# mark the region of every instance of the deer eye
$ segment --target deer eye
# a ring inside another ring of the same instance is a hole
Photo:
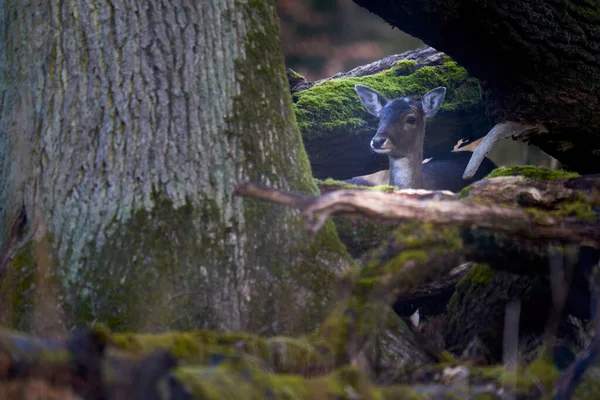
[[[411,116],[407,118],[406,122],[409,124],[414,125],[416,122],[416,118],[412,116]]]

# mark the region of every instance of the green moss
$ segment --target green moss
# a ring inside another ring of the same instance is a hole
[[[582,220],[593,221],[596,217],[596,213],[590,204],[586,204],[585,199],[581,199],[578,201],[569,201],[561,203],[558,208],[553,214],[559,216],[574,216]]]
[[[537,390],[548,393],[552,392],[555,381],[560,376],[560,372],[547,357],[541,356],[525,367],[519,367],[516,374],[504,370],[498,377],[498,383],[505,385],[511,385],[515,386],[518,394],[525,395]]]
[[[456,284],[455,291],[447,305],[449,319],[448,323],[449,329],[461,324],[456,320],[456,316],[465,314],[461,311],[465,307],[469,307],[469,303],[482,294],[478,292],[489,290],[488,286],[492,283],[497,272],[486,264],[474,264],[464,277]],[[494,327],[489,328],[494,330]]]
[[[333,218],[335,224],[341,240],[345,245],[352,257],[357,258],[361,256],[364,252],[377,247],[384,241],[389,238],[396,226],[393,224],[385,224],[366,220],[354,219],[342,216],[337,216]]]
[[[379,394],[377,389],[371,386],[362,372],[351,367],[343,367],[326,376],[309,379],[304,379],[298,376],[290,375],[271,375],[251,364],[229,361],[212,368],[187,367],[176,369],[175,374],[176,378],[185,383],[191,390],[195,398],[211,400],[215,399],[250,400],[267,398],[275,400],[306,399],[316,400],[335,399],[341,400],[358,398],[378,400],[382,398]]]
[[[415,261],[419,263],[423,263],[426,260],[427,256],[426,250],[422,249],[416,249],[414,250],[405,250],[389,261],[385,263],[383,267],[386,272],[396,272],[399,268],[403,268],[409,261]]]
[[[600,19],[600,11],[596,2],[590,0],[581,2],[582,1],[577,1],[565,0],[564,3],[570,15],[571,15],[575,18],[581,18],[582,20],[586,20],[592,23],[598,22]]]
[[[369,189],[368,190],[385,192],[388,193],[394,192],[394,191],[398,190],[398,187],[396,186],[384,185],[376,185],[378,186],[369,187]]]
[[[493,381],[499,386],[506,385],[515,386],[518,395],[526,395],[534,392],[551,393],[553,389],[554,384],[560,375],[560,372],[554,365],[545,355],[541,355],[528,365],[519,365],[515,373],[508,370],[503,366],[490,366],[471,368],[471,374],[474,380]]]
[[[465,70],[452,60],[446,60],[443,64],[436,66],[426,66],[417,69],[415,61],[411,60],[401,60],[391,69],[372,75],[355,78],[346,78],[334,79],[317,84],[307,90],[297,93],[297,101],[294,105],[299,126],[305,139],[310,137],[324,135],[335,130],[344,130],[350,132],[358,132],[363,128],[365,119],[369,117],[368,113],[360,102],[353,86],[359,84],[370,86],[390,98],[413,95],[423,95],[428,91],[438,86],[446,86],[448,90],[442,110],[457,110],[478,103],[480,98],[478,81],[472,78],[468,78]]]
[[[446,350],[442,350],[439,355],[441,363],[450,364],[455,364],[458,362],[456,358],[448,351]]]
[[[334,178],[328,178],[324,180],[318,179],[314,179],[317,186],[322,187],[335,187],[337,188],[350,190],[351,189],[361,189],[365,188],[362,186],[351,184],[343,181],[332,179]]]
[[[548,392],[552,391],[555,382],[561,374],[552,361],[551,358],[545,355],[542,355],[537,358],[524,369],[520,375],[519,373],[520,386],[523,391],[528,391],[533,387],[541,388]]]
[[[112,341],[119,349],[136,354],[145,354],[158,349],[167,349],[176,357],[190,363],[207,364],[211,356],[216,354],[233,356],[243,349],[246,354],[259,358],[271,365],[271,353],[265,340],[250,334],[218,333],[211,331],[189,331],[185,332],[171,332],[162,334],[116,333],[111,336]]]
[[[6,266],[6,276],[2,279],[0,287],[0,299],[7,302],[3,306],[3,318],[0,322],[5,325],[21,330],[28,331],[29,329],[31,316],[35,302],[36,280],[36,263],[33,251],[33,244],[32,240],[28,240],[18,251],[13,258]]]
[[[554,170],[542,167],[526,165],[524,166],[504,167],[500,167],[491,172],[486,178],[491,178],[505,176],[522,176],[529,178],[543,180],[567,179],[574,178],[581,176],[578,173],[561,170]]]
[[[597,366],[593,366],[582,378],[580,382],[575,390],[573,394],[572,399],[577,400],[594,400],[598,398],[598,393],[600,393],[600,380],[598,379],[598,375],[599,371]]]
[[[329,348],[321,348],[311,341],[301,338],[294,338],[279,336],[281,337],[273,337],[266,340],[271,356],[273,369],[280,373],[302,373],[306,372],[311,368],[319,368],[323,370],[327,370],[333,367],[335,355],[329,351]]]
[[[295,79],[301,80],[306,78],[304,78],[304,77],[293,70],[291,69],[287,69],[287,72],[289,76]]]
[[[477,284],[481,286],[486,286],[491,283],[496,272],[495,270],[494,270],[486,264],[474,264],[460,282],[469,282]]]
[[[356,185],[341,181],[330,178],[324,179],[326,180],[315,179],[316,184],[320,187],[328,188],[331,187],[337,190],[353,190],[360,189],[358,190],[380,191],[388,193],[397,190],[396,186],[385,185],[367,186]]]
[[[135,354],[146,354],[158,349],[169,350],[174,356],[188,364],[208,365],[214,357],[223,358],[235,358],[243,357],[268,369],[278,373],[301,373],[308,372],[309,368],[314,368],[326,370],[334,365],[333,354],[329,352],[329,347],[317,346],[306,338],[279,337],[265,338],[245,333],[220,333],[212,331],[187,331],[185,332],[172,332],[161,334],[115,333],[111,335],[111,340],[118,349]]]
[[[197,321],[206,318],[206,310],[196,304],[190,296],[180,296],[169,300],[169,293],[177,292],[177,287],[184,291],[180,277],[185,276],[186,284],[193,284],[199,290],[210,290],[200,273],[190,274],[187,268],[203,257],[224,257],[219,252],[225,250],[196,228],[194,221],[201,220],[209,224],[209,215],[218,215],[219,210],[214,203],[206,202],[203,208],[194,208],[189,202],[178,208],[155,192],[153,199],[155,206],[150,210],[139,209],[128,221],[123,222],[115,219],[109,229],[113,233],[107,236],[103,247],[99,249],[90,243],[90,255],[85,269],[81,271],[78,280],[79,289],[68,302],[68,315],[77,325],[97,320],[113,330],[151,329],[156,326],[178,326],[172,322],[183,314]],[[189,327],[191,320],[179,319],[182,327]]]
[[[468,197],[469,193],[472,191],[473,187],[474,186],[471,185],[467,186],[462,189],[461,190],[458,195],[458,198],[463,198]]]
[[[364,267],[358,270],[352,270],[345,276],[340,285],[347,291],[343,296],[349,299],[340,303],[334,313],[329,316],[317,333],[328,344],[332,347],[332,352],[336,354],[338,362],[344,362],[350,329],[355,340],[360,342],[374,339],[380,329],[384,317],[389,310],[389,302],[398,294],[449,270],[457,264],[461,243],[458,228],[437,228],[431,224],[412,221],[399,226],[384,246],[380,246],[366,255],[364,262]]]
[[[348,331],[350,324],[350,319],[347,313],[347,305],[338,305],[334,311],[326,318],[317,331],[310,335],[310,339],[316,346],[326,348],[331,353],[335,355],[335,359],[336,364],[345,363],[345,357],[348,341]]]
[[[573,193],[575,194],[568,199],[557,203],[552,210],[541,209],[532,207],[523,208],[523,210],[533,217],[538,223],[544,223],[550,219],[558,217],[575,217],[581,220],[590,221],[594,221],[597,214],[593,207],[593,198],[588,199],[581,193]]]
[[[356,280],[361,281],[365,279],[379,279],[379,283],[372,283],[377,291],[388,291],[392,289],[401,292],[442,273],[457,265],[462,244],[458,228],[452,227],[435,227],[431,224],[414,221],[401,224],[390,238],[385,245],[380,246],[365,256],[364,266]],[[371,294],[362,292],[359,296],[366,300]]]

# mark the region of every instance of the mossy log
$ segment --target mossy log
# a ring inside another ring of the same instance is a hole
[[[93,400],[161,400],[271,399],[378,399],[449,399],[465,393],[487,394],[497,399],[502,383],[494,377],[493,371],[487,372],[482,371],[470,379],[469,386],[464,372],[460,374],[431,370],[429,376],[414,385],[407,384],[383,386],[374,385],[357,367],[345,366],[323,375],[309,378],[298,375],[276,373],[240,352],[227,356],[216,354],[205,364],[185,364],[178,362],[168,351],[158,348],[148,354],[135,355],[121,351],[111,343],[111,339],[96,332],[79,334],[63,342],[42,341],[6,331],[0,331],[0,358],[2,365],[0,372],[0,393],[3,399],[44,400],[72,399]]]
[[[441,277],[433,282],[421,285],[399,296],[394,304],[394,311],[398,314],[406,317],[419,310],[422,315],[436,315],[445,311],[445,305],[453,294],[455,286],[471,268],[472,263],[466,263],[452,270],[447,276]],[[346,246],[350,254],[359,260],[371,250],[375,249],[388,241],[392,237],[399,224],[358,218],[354,218],[342,215],[331,216],[337,228],[340,239]],[[322,194],[338,190],[361,190],[395,192],[396,188],[389,186],[368,187],[352,185],[345,182],[329,179],[324,181],[316,180]],[[435,198],[441,198],[445,193],[436,193]],[[453,198],[453,194],[447,193],[448,198]],[[426,198],[422,194],[419,198]]]
[[[344,190],[329,192],[321,196],[298,195],[247,183],[239,186],[236,190],[238,194],[288,205],[302,210],[309,229],[316,233],[331,215],[365,216],[378,220],[384,220],[394,223],[415,219],[432,223],[438,226],[458,226],[489,229],[495,232],[506,233],[530,240],[543,242],[549,240],[572,242],[600,246],[600,232],[597,228],[598,222],[600,175],[569,179],[537,180],[525,176],[499,177],[502,173],[511,174],[511,169],[499,171],[489,179],[476,182],[461,193],[462,199],[447,200],[453,193],[418,190],[402,190],[392,193],[385,193],[380,191]],[[556,172],[557,177],[563,172]]]
[[[547,327],[547,320],[569,314],[585,319],[589,318],[589,274],[599,259],[598,217],[600,210],[600,176],[594,175],[580,177],[573,173],[525,167],[497,170],[492,177],[476,183],[458,195],[415,190],[379,192],[372,190],[343,190],[328,192],[320,197],[300,196],[277,192],[277,201],[303,209],[309,228],[316,229],[327,215],[333,215],[387,221],[393,224],[404,221],[379,247],[363,256],[364,267],[348,287],[369,287],[366,297],[381,293],[387,305],[431,280],[446,279],[450,271],[464,261],[479,261],[479,265],[467,273],[458,286],[447,312],[446,343],[460,353],[474,338],[479,337],[492,353],[487,359],[496,362],[502,358],[504,308],[510,300],[520,298],[522,303],[522,335],[538,337],[533,347],[539,346]],[[564,254],[565,269],[574,271],[564,289],[571,285],[570,296],[558,307],[550,290],[553,260],[557,254]],[[394,258],[420,266],[408,272],[407,265],[394,273],[384,267]],[[273,193],[266,189],[242,187],[240,192],[274,201]],[[376,279],[369,279],[370,268],[374,268]],[[559,339],[569,340],[562,328]],[[437,259],[434,254],[439,250],[443,256]],[[401,279],[400,288],[393,287]]]
[[[510,121],[543,124],[548,132],[524,132],[521,139],[530,141],[568,167],[581,173],[600,173],[600,101],[597,95],[600,88],[600,11],[596,1],[512,0],[499,2],[490,0],[353,0],[358,4],[381,17],[392,25],[449,55],[480,81],[486,112],[495,123]]]
[[[446,86],[448,90],[445,102],[440,111],[428,125],[424,146],[424,157],[434,157],[451,152],[460,140],[465,145],[485,135],[491,126],[484,114],[477,80],[469,76],[463,68],[442,53],[430,48],[424,48],[402,53],[313,83],[304,81],[287,71],[293,96],[295,114],[312,167],[313,175],[320,179],[332,178],[345,179],[389,168],[387,158],[370,151],[369,143],[377,128],[377,120],[363,108],[354,90],[355,83],[371,86],[390,98],[411,95],[421,96],[436,86]]]

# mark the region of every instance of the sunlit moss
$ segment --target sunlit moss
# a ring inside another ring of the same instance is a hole
[[[223,333],[202,330],[202,331],[171,332],[162,334],[117,333],[111,334],[111,340],[118,349],[135,354],[145,354],[158,349],[168,350],[177,358],[188,364],[208,365],[214,357],[222,358],[243,357],[259,362],[267,369],[279,373],[308,373],[313,368],[320,370],[327,370],[333,367],[334,363],[333,356],[328,347],[319,346],[324,343],[312,341],[308,338],[278,337],[266,338],[246,333]]]
[[[491,172],[486,178],[491,178],[505,176],[522,176],[529,178],[543,180],[550,180],[576,178],[580,176],[578,173],[561,170],[555,170],[543,167],[527,165],[524,166],[500,167]]]
[[[294,105],[298,124],[305,138],[323,135],[336,130],[344,130],[348,132],[359,132],[363,127],[364,121],[369,115],[361,103],[354,89],[354,85],[359,84],[366,85],[391,98],[413,95],[421,96],[436,86],[446,86],[448,90],[441,110],[457,110],[478,103],[480,99],[479,85],[476,79],[468,77],[466,70],[447,57],[441,65],[429,66],[418,68],[414,60],[401,60],[391,69],[372,75],[361,77],[353,77],[334,79],[319,83],[307,90],[296,93],[297,101]]]

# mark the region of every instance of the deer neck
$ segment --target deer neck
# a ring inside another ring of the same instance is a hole
[[[399,189],[419,189],[423,187],[422,180],[422,150],[417,153],[406,157],[398,158],[389,158],[390,166],[390,185],[399,187]]]

